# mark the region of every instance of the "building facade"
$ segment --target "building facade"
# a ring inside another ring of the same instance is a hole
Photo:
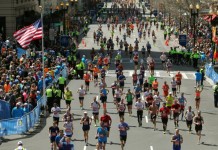
[[[0,33],[4,39],[7,37],[12,37],[13,33],[16,31],[17,27],[17,18],[22,15],[23,15],[25,11],[29,11],[32,10],[36,11],[37,7],[36,7],[38,3],[38,0],[0,0]]]

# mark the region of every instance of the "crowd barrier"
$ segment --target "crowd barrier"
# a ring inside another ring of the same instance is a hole
[[[37,105],[32,111],[26,114],[20,118],[15,118],[0,120],[0,137],[6,136],[8,135],[21,134],[25,133],[30,130],[30,129],[34,127],[34,126],[39,120],[41,112],[41,107],[46,105],[46,97],[45,99],[43,95],[39,100],[38,99]],[[64,66],[61,72],[60,73],[63,77],[67,77],[68,72],[66,67]],[[52,84],[56,82],[59,77],[59,76],[60,75],[56,76],[52,83],[48,86],[52,86]]]
[[[0,101],[0,120],[5,119],[11,118],[11,114],[10,105],[8,102],[1,100]]]
[[[206,76],[210,78],[213,82],[215,84],[217,81],[218,83],[218,74],[215,72],[213,67],[212,64],[206,64],[205,66],[205,70]]]

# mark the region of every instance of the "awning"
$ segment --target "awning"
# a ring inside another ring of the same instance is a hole
[[[214,14],[210,15],[208,15],[203,18],[204,20],[210,22],[214,20],[218,15]]]

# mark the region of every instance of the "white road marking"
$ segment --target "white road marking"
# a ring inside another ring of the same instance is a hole
[[[129,76],[132,77],[133,71],[127,71],[129,72]]]
[[[160,77],[160,72],[158,71],[156,71],[156,77]]]
[[[144,96],[142,94],[141,98],[144,102]]]
[[[148,123],[148,117],[146,115],[145,118],[146,123]]]
[[[98,96],[96,96],[96,101],[100,101],[98,99]]]
[[[153,150],[153,146],[150,146],[150,150]]]
[[[188,79],[187,75],[184,73],[182,73],[182,77],[185,79]]]
[[[87,145],[86,147],[85,145],[83,150],[86,150],[87,149]]]
[[[174,74],[170,73],[170,76],[173,77],[174,77]]]

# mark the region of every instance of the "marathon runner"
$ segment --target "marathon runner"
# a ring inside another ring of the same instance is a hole
[[[127,130],[129,130],[129,126],[125,121],[124,123],[124,118],[122,118],[121,117],[120,122],[118,125],[118,129],[120,133],[121,148],[123,150],[126,143],[127,137]]]
[[[182,92],[180,97],[178,99],[179,105],[180,103],[180,108],[181,120],[183,120],[184,112],[187,101],[185,97],[184,98],[184,93]]]
[[[191,133],[192,127],[193,119],[195,115],[194,111],[192,111],[192,107],[190,106],[189,106],[187,111],[185,113],[186,124],[189,130],[189,133]]]
[[[90,127],[92,120],[87,114],[86,110],[84,113],[84,115],[81,119],[80,124],[82,124],[82,128],[84,133],[84,140],[86,144],[87,147],[88,145],[88,135],[90,128]]]
[[[67,117],[67,121],[65,122],[63,126],[64,130],[64,133],[66,136],[71,138],[73,134],[73,124],[70,117]]]
[[[97,126],[97,122],[99,122],[99,110],[101,105],[100,104],[96,99],[96,97],[94,97],[93,99],[93,103],[92,101],[90,108],[91,106],[93,114],[93,119],[95,124],[95,128]]]
[[[182,73],[181,75],[180,71],[175,75],[176,83],[177,87],[176,87],[178,94],[180,91],[181,82],[182,78]]]
[[[140,124],[137,126],[141,127],[142,126],[142,122],[143,114],[144,105],[141,101],[141,98],[138,98],[137,102],[135,103],[135,107],[137,110],[137,111],[138,124]]]
[[[193,120],[194,120],[195,128],[196,133],[198,137],[198,144],[200,144],[201,137],[202,127],[203,123],[204,125],[204,120],[202,116],[201,117],[201,113],[202,112],[198,111],[196,116],[195,116]]]
[[[156,120],[157,116],[158,108],[156,105],[155,101],[153,101],[151,107],[150,105],[148,109],[150,116],[150,118],[154,126],[154,132],[156,129]]]
[[[164,107],[161,107],[159,111],[160,111],[161,115],[161,118],[163,126],[163,131],[164,129],[163,133],[166,134],[168,120],[168,116],[170,112],[170,109],[166,107],[166,103],[164,101],[163,106]]]
[[[177,101],[178,100],[174,100],[174,104],[172,105],[171,109],[173,113],[173,116],[175,128],[179,127],[178,123],[179,121],[180,110],[180,106]]]
[[[183,138],[179,133],[179,129],[176,129],[176,131],[175,136],[174,134],[171,140],[172,143],[173,141],[173,150],[181,150],[181,145],[183,142]]]
[[[104,149],[102,150],[106,150],[105,149],[107,142],[107,138],[108,132],[107,127],[104,126],[104,123],[99,124],[102,126],[98,128],[97,131],[96,139],[98,139],[98,141],[96,145],[97,150]]]
[[[80,85],[82,86],[78,89],[77,93],[79,93],[79,98],[80,106],[81,110],[85,109],[83,107],[84,97],[86,93],[85,89],[83,89],[83,85]]]
[[[125,98],[127,102],[128,112],[130,117],[132,114],[132,107],[134,96],[134,95],[130,90],[129,88],[128,91],[126,94]]]
[[[106,127],[108,132],[107,133],[107,137],[109,137],[110,130],[112,122],[112,120],[110,116],[108,115],[106,109],[105,111],[104,109],[103,114],[100,119],[101,123],[104,127]]]
[[[117,104],[117,108],[119,115],[120,119],[124,118],[126,106],[125,102],[124,104],[124,99],[123,99]]]
[[[51,145],[51,149],[54,150],[52,149],[56,150],[56,146],[55,139],[59,132],[59,129],[57,125],[57,122],[54,121],[53,124],[53,126],[49,127],[49,136]]]

